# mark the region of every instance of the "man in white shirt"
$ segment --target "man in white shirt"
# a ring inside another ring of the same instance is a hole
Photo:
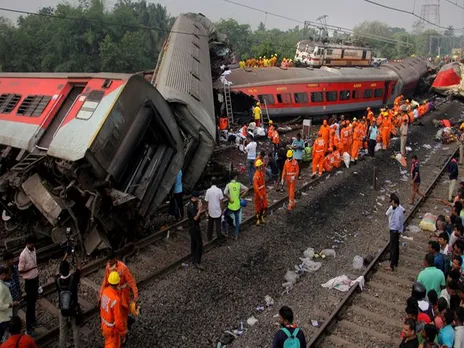
[[[5,281],[8,276],[9,272],[9,268],[0,265],[0,340],[2,340],[4,335],[8,328],[8,324],[12,316],[13,310],[13,306],[20,303],[17,301],[13,301],[9,288]]]
[[[406,156],[406,147],[408,131],[408,120],[405,118],[403,121],[403,122],[400,127],[400,152],[402,156]]]
[[[37,335],[34,330],[34,327],[37,326],[36,317],[36,305],[38,293],[39,283],[36,252],[35,248],[36,242],[36,237],[32,235],[27,237],[25,249],[20,253],[18,268],[20,276],[25,280],[25,288],[27,308],[26,313],[26,333],[35,338]]]
[[[212,186],[207,190],[205,195],[206,207],[206,213],[208,216],[208,222],[207,237],[208,241],[212,241],[213,229],[213,225],[217,226],[216,227],[216,232],[218,240],[220,240],[224,238],[221,232],[221,218],[223,209],[222,208],[222,203],[224,196],[222,190],[217,187],[218,180],[213,177],[212,180]]]
[[[253,183],[253,178],[255,171],[255,167],[254,163],[256,159],[257,153],[257,144],[254,139],[254,137],[250,136],[249,139],[249,143],[246,145],[245,150],[246,154],[247,152],[247,163],[249,182],[251,186]]]
[[[400,204],[399,198],[395,194],[391,194],[390,199],[390,206],[385,215],[388,216],[389,223],[390,237],[390,254],[391,262],[389,267],[387,267],[387,270],[393,271],[395,267],[398,267],[399,255],[399,241],[400,235],[404,230],[404,216],[405,210]]]
[[[455,329],[455,333],[454,348],[464,348],[464,309],[463,307],[459,307],[456,312],[456,316],[455,321],[456,324]]]

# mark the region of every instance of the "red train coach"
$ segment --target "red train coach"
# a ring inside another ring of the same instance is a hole
[[[394,98],[402,93],[407,98],[411,97],[416,90],[420,80],[427,72],[427,65],[425,61],[419,58],[412,58],[399,63],[394,63],[383,65],[379,68],[337,68],[323,67],[319,69],[305,68],[282,68],[276,67],[251,69],[253,70],[238,69],[232,70],[231,74],[226,79],[232,83],[231,87],[232,91],[245,93],[254,97],[267,107],[270,116],[304,116],[357,111],[364,109],[368,106],[375,108],[393,104]]]

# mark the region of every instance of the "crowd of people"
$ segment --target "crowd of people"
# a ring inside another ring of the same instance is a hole
[[[27,236],[25,248],[19,256],[18,264],[16,266],[14,255],[10,252],[4,252],[4,263],[0,268],[0,339],[2,348],[37,348],[34,339],[38,336],[36,329],[43,325],[37,321],[36,312],[36,304],[41,292],[39,281],[40,272],[37,261],[36,246],[37,240],[35,235]],[[130,325],[133,321],[133,317],[138,315],[138,292],[135,280],[128,267],[122,262],[118,260],[114,251],[109,250],[107,255],[108,261],[97,302],[100,308],[101,328],[106,348],[119,348],[127,339]],[[55,277],[55,283],[58,300],[57,306],[59,310],[59,348],[69,348],[68,331],[72,331],[72,339],[74,347],[78,348],[80,339],[79,326],[82,322],[83,314],[79,304],[79,287],[81,275],[81,262],[73,246],[69,245]],[[23,304],[26,308],[26,329],[23,335],[23,322],[18,313]],[[22,290],[21,277],[24,282],[24,295]]]
[[[258,58],[252,58],[242,59],[239,63],[239,68],[252,68],[273,67],[277,66],[284,67],[289,67],[293,66],[293,59],[284,57],[281,61],[279,65],[278,54],[272,54],[269,58],[266,56],[261,56]]]
[[[464,348],[464,342],[464,229],[463,225],[464,213],[463,207],[464,199],[464,181],[459,184],[458,194],[454,196],[454,185],[449,187],[453,197],[450,204],[447,200],[440,200],[446,204],[452,205],[454,211],[448,216],[438,216],[436,220],[436,231],[430,234],[428,244],[428,251],[424,257],[423,269],[412,286],[411,296],[406,302],[404,326],[402,331],[400,348],[427,348],[431,347],[450,348]],[[386,213],[389,222],[390,238],[390,263],[385,269],[393,272],[398,267],[399,255],[399,239],[404,227],[404,220],[405,210],[400,204],[397,194],[390,194],[390,206]],[[455,163],[451,162],[448,171],[451,178],[455,176]]]

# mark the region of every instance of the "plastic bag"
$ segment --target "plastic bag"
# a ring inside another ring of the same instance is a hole
[[[419,227],[423,230],[434,232],[436,231],[436,223],[437,217],[434,215],[430,213],[426,213],[419,225]]]
[[[304,270],[306,272],[311,273],[316,271],[323,265],[319,262],[315,262],[310,260],[305,260],[302,265],[302,270]]]
[[[296,283],[299,277],[296,272],[292,271],[287,271],[284,277],[287,282],[294,284]]]
[[[397,154],[395,157],[396,160],[404,167],[408,166],[407,165],[406,159],[400,154]]]
[[[336,257],[336,253],[334,249],[326,249],[322,250],[320,254],[322,254],[326,256],[333,256],[334,258]]]
[[[351,157],[347,152],[344,152],[342,156],[343,161],[346,167],[349,168]]]
[[[356,255],[353,260],[353,268],[357,270],[359,270],[363,268],[363,265],[364,261],[362,257],[358,255]]]
[[[312,259],[313,258],[315,251],[314,253],[314,248],[307,248],[304,252],[305,259],[306,258]]]
[[[419,226],[413,225],[409,225],[407,228],[407,230],[413,233],[417,233],[421,232],[421,228]]]
[[[382,149],[382,142],[381,144],[380,142],[376,144],[375,148],[375,152],[376,152]]]

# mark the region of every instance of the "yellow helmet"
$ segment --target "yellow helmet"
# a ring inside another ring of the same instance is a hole
[[[273,123],[272,119],[271,121],[270,119],[268,123],[272,125]]]
[[[293,151],[292,150],[288,150],[286,155],[288,159],[289,158],[292,158],[293,156]]]
[[[255,167],[259,167],[263,165],[263,161],[259,159],[257,161],[256,159],[255,166]]]
[[[130,304],[130,311],[132,315],[137,316],[139,315],[140,311],[140,309],[138,305],[133,301]]]
[[[355,117],[354,116],[353,121],[357,121],[357,118]]]
[[[108,283],[112,285],[118,285],[120,282],[120,277],[118,272],[114,271],[113,271],[109,274],[108,279]]]
[[[463,128],[464,130],[464,124],[463,122],[460,126],[461,131]]]

